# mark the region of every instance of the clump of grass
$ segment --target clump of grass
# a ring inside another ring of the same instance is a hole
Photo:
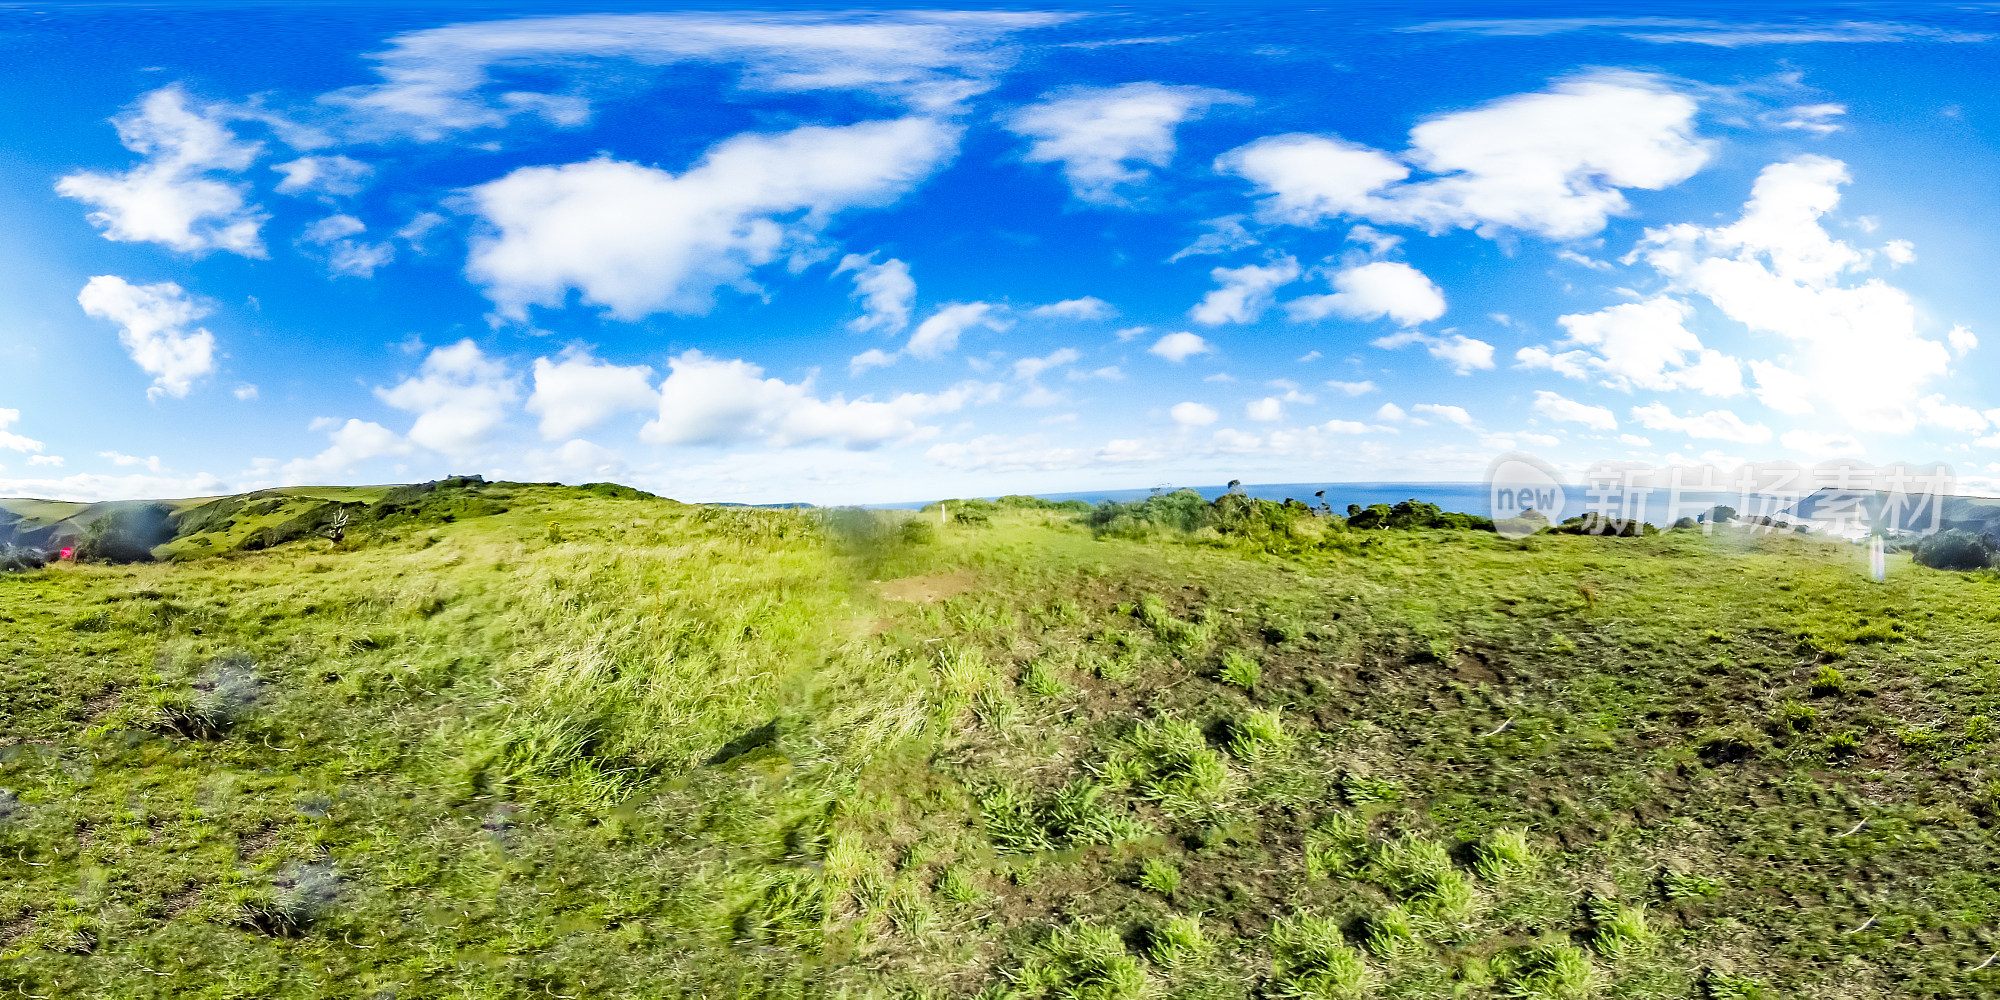
[[[1429,950],[1408,913],[1400,907],[1391,906],[1368,917],[1365,926],[1364,945],[1370,954],[1385,961],[1402,961],[1414,958]]]
[[[1816,696],[1828,696],[1842,694],[1846,689],[1846,681],[1841,671],[1829,664],[1822,664],[1818,669],[1812,682],[1811,691]]]
[[[1963,739],[1965,744],[1970,747],[1982,746],[1994,740],[1995,728],[1989,717],[1977,713],[1966,720]]]
[[[1207,957],[1213,950],[1213,944],[1207,937],[1198,918],[1185,915],[1171,915],[1149,927],[1147,931],[1147,955],[1156,964],[1164,968],[1171,969],[1193,964]]]
[[[1595,991],[1598,978],[1585,951],[1572,945],[1550,942],[1506,951],[1493,963],[1497,977],[1504,985],[1507,995],[1525,1000],[1583,1000]]]
[[[153,706],[158,725],[168,731],[200,739],[218,739],[247,716],[259,698],[263,683],[257,672],[255,660],[243,655],[232,655],[209,661],[188,692],[173,692],[156,695]]]
[[[1053,845],[1032,801],[1010,786],[1002,784],[985,790],[977,797],[987,836],[1003,853],[1030,853],[1053,849]]]
[[[1591,938],[1592,949],[1611,962],[1623,962],[1651,953],[1657,944],[1658,935],[1647,923],[1643,905],[1625,905],[1612,900],[1599,898],[1589,901],[1588,910],[1594,926]]]
[[[1187,621],[1174,616],[1159,597],[1148,593],[1142,597],[1133,613],[1176,653],[1182,655],[1199,652],[1208,647],[1213,640],[1214,622],[1205,616],[1195,621]]]
[[[1722,884],[1714,879],[1695,873],[1667,871],[1660,875],[1661,892],[1668,900],[1676,902],[1715,898],[1721,894]]]
[[[1170,860],[1158,857],[1149,857],[1142,862],[1138,881],[1140,886],[1163,896],[1172,896],[1179,886],[1181,879],[1180,868]]]
[[[1539,862],[1537,854],[1523,831],[1511,828],[1498,828],[1489,832],[1477,845],[1474,866],[1476,872],[1486,881],[1497,884],[1507,883],[1532,872]]]
[[[1291,734],[1285,730],[1278,712],[1269,710],[1251,710],[1233,719],[1229,726],[1229,748],[1231,753],[1244,761],[1257,762],[1267,760],[1289,749],[1293,741]]]
[[[974,902],[983,895],[971,871],[964,865],[954,865],[944,868],[938,878],[935,888],[939,895],[953,902],[963,904]]]
[[[1069,692],[1069,685],[1065,683],[1058,668],[1047,660],[1042,658],[1037,658],[1029,662],[1023,670],[1020,680],[1020,687],[1036,697],[1047,699],[1061,696]]]
[[[1797,734],[1810,731],[1816,724],[1818,717],[1817,709],[1793,699],[1787,699],[1779,705],[1772,715],[1773,726],[1781,733]]]
[[[1015,977],[1015,996],[1067,1000],[1140,1000],[1151,993],[1151,980],[1137,959],[1127,952],[1124,941],[1114,929],[1092,924],[1075,924],[1055,930],[1041,943]]]
[[[1071,845],[1108,845],[1147,836],[1153,832],[1143,822],[1126,813],[1108,808],[1103,801],[1104,787],[1093,780],[1082,778],[1071,782],[1052,795],[1041,810],[1043,823],[1054,843]]]
[[[1305,869],[1309,878],[1316,879],[1348,873],[1365,857],[1369,841],[1365,822],[1358,817],[1346,814],[1337,814],[1321,821],[1305,835],[1303,847]]]
[[[1469,880],[1454,866],[1446,848],[1437,842],[1417,837],[1405,837],[1381,844],[1369,861],[1368,871],[1372,879],[1392,891],[1415,913],[1454,925],[1466,922],[1477,912],[1477,896]]]
[[[1279,921],[1272,934],[1275,962],[1270,995],[1291,1000],[1345,1000],[1362,997],[1372,984],[1373,977],[1362,955],[1347,945],[1336,921],[1307,914],[1294,914]]]
[[[1372,803],[1384,803],[1400,801],[1404,796],[1405,791],[1401,784],[1393,780],[1360,773],[1348,772],[1342,776],[1340,782],[1342,793],[1351,805],[1362,806]]]
[[[1212,806],[1222,800],[1235,782],[1222,756],[1208,745],[1200,729],[1190,721],[1169,717],[1141,722],[1113,753],[1106,771],[1116,781],[1131,786],[1142,795],[1155,800],[1172,809],[1183,810]]]
[[[1224,654],[1220,674],[1221,679],[1228,684],[1247,690],[1253,690],[1261,679],[1261,666],[1257,660],[1239,651],[1232,650]]]

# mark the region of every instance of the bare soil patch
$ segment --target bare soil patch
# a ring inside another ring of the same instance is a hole
[[[975,589],[976,577],[971,570],[959,570],[952,572],[908,577],[881,582],[878,586],[884,598],[912,603],[928,603],[953,597]]]

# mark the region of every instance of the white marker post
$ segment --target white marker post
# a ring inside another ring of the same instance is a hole
[[[1885,581],[1886,571],[1886,558],[1883,540],[1880,535],[1871,535],[1869,544],[1870,576],[1873,581],[1879,583]]]

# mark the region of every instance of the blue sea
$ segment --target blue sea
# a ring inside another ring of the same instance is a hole
[[[1322,500],[1343,515],[1348,505],[1392,504],[1409,499],[1432,503],[1448,511],[1492,516],[1488,485],[1480,482],[1347,482],[1319,483],[1244,484],[1239,488],[1251,497],[1273,500],[1295,499],[1315,506]],[[1698,515],[1717,505],[1728,505],[1744,515],[1781,515],[1787,511],[1795,497],[1753,496],[1747,501],[1740,492],[1682,492],[1677,502],[1664,491],[1653,491],[1644,497],[1642,520],[1664,527],[1680,517]],[[1050,500],[1082,500],[1089,503],[1138,501],[1157,493],[1189,487],[1211,500],[1229,489],[1224,485],[1210,485],[1036,494]],[[1594,502],[1589,487],[1566,484],[1563,517],[1583,513]],[[870,505],[884,509],[916,509],[932,501]],[[1614,506],[1613,514],[1639,513],[1619,511]],[[1314,495],[1324,490],[1324,498]]]

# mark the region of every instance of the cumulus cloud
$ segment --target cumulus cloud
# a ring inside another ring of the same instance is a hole
[[[1027,311],[1031,317],[1082,320],[1098,320],[1112,318],[1118,314],[1118,310],[1109,303],[1092,295],[1043,305]]]
[[[1695,99],[1646,74],[1602,71],[1558,81],[1545,90],[1503,98],[1477,108],[1435,116],[1412,128],[1409,149],[1398,157],[1332,136],[1295,134],[1263,138],[1219,157],[1215,169],[1250,180],[1261,197],[1260,213],[1272,221],[1310,226],[1341,216],[1419,227],[1434,233],[1461,227],[1491,237],[1509,229],[1564,240],[1589,236],[1629,208],[1624,189],[1661,190],[1694,175],[1709,159],[1710,145],[1694,135]],[[1411,181],[1413,166],[1431,177]]]
[[[1595,374],[1604,385],[1629,392],[1636,388],[1657,391],[1686,389],[1720,397],[1736,396],[1744,390],[1739,362],[1703,345],[1685,325],[1693,311],[1686,303],[1667,295],[1642,301],[1618,304],[1592,313],[1562,315],[1558,320],[1570,336],[1560,347],[1573,348],[1558,352],[1540,347],[1523,348],[1515,355],[1523,367],[1546,368],[1576,379]]]
[[[1033,380],[1048,371],[1066,365],[1071,364],[1080,359],[1080,353],[1073,348],[1062,348],[1042,357],[1026,357],[1017,360],[1014,365],[1014,378],[1022,380]]]
[[[1004,120],[1008,130],[1032,141],[1023,158],[1030,163],[1059,163],[1073,194],[1081,201],[1120,206],[1128,201],[1119,188],[1143,184],[1152,176],[1146,167],[1166,167],[1176,150],[1175,128],[1220,103],[1249,103],[1242,95],[1205,87],[1168,85],[1152,82],[1138,82],[1106,87],[1078,87],[1043,96],[1041,101],[1018,109]]]
[[[905,350],[914,357],[931,359],[955,349],[962,334],[977,327],[998,331],[1007,329],[1010,323],[998,313],[999,307],[987,302],[950,303],[941,307],[922,323],[911,336]]]
[[[1213,347],[1199,335],[1184,331],[1165,335],[1159,338],[1147,351],[1174,363],[1182,363],[1188,358],[1196,355],[1213,353]]]
[[[1284,400],[1274,395],[1250,401],[1245,405],[1245,416],[1250,420],[1262,422],[1277,422],[1284,418],[1283,406]]]
[[[524,113],[567,127],[584,123],[592,113],[587,89],[595,78],[630,79],[631,73],[593,73],[595,60],[617,60],[651,68],[682,64],[736,65],[743,89],[766,92],[854,91],[927,112],[944,112],[991,88],[1016,55],[1010,35],[1063,20],[1064,15],[1027,12],[953,12],[939,13],[758,13],[735,16],[705,13],[592,14],[492,20],[398,34],[374,59],[381,83],[335,91],[321,100],[346,114],[358,135],[401,134],[429,142],[459,131],[503,126]],[[522,89],[519,79],[495,80],[494,67],[533,66],[559,81],[547,92]]]
[[[25,453],[43,451],[43,443],[11,431],[7,429],[20,419],[19,409],[0,408],[0,448]]]
[[[284,176],[274,189],[279,193],[291,195],[318,194],[337,196],[351,196],[360,192],[375,170],[369,164],[341,155],[307,156],[275,165],[271,168]]]
[[[1372,380],[1350,381],[1330,380],[1325,383],[1326,387],[1333,389],[1349,396],[1359,396],[1374,391],[1376,387]]]
[[[737,135],[713,147],[683,174],[606,158],[558,166],[524,167],[468,191],[469,203],[487,227],[473,238],[466,274],[484,288],[503,316],[524,320],[528,305],[560,308],[571,290],[620,319],[632,320],[654,312],[705,313],[719,288],[753,289],[752,270],[813,243],[841,210],[892,203],[943,164],[955,150],[959,128],[930,118],[913,117],[836,127],[807,126],[780,133]]]
[[[652,370],[648,365],[618,366],[598,360],[585,350],[572,348],[555,361],[539,357],[533,364],[534,389],[525,406],[526,411],[540,417],[540,433],[546,441],[571,437],[621,413],[654,409],[659,397],[651,385]]]
[[[1773,434],[1767,426],[1747,422],[1730,410],[1713,410],[1702,414],[1683,417],[1675,414],[1662,403],[1654,403],[1632,408],[1632,417],[1648,429],[1676,432],[1695,438],[1722,440],[1745,444],[1757,444],[1770,440]]]
[[[1474,428],[1477,423],[1464,408],[1455,405],[1441,404],[1419,404],[1411,408],[1413,413],[1441,420],[1469,429]]]
[[[117,276],[103,275],[92,277],[77,297],[86,315],[114,322],[120,329],[119,340],[132,360],[155,380],[149,395],[186,396],[195,381],[214,371],[214,338],[206,329],[192,328],[194,323],[211,312],[211,308],[188,295],[178,284],[171,282],[136,286]]]
[[[1175,423],[1183,427],[1198,427],[1213,424],[1220,416],[1214,408],[1196,402],[1188,401],[1176,404],[1170,408],[1169,414]]]
[[[1236,268],[1213,268],[1210,275],[1220,286],[1206,294],[1201,302],[1190,310],[1190,316],[1195,322],[1211,326],[1227,323],[1248,323],[1256,321],[1271,307],[1276,289],[1297,279],[1302,272],[1293,257],[1285,256],[1264,265],[1248,265]]]
[[[1683,224],[1649,230],[1628,260],[1642,260],[1657,269],[1675,289],[1706,297],[1723,314],[1754,332],[1779,335],[1791,343],[1793,360],[1782,376],[1776,366],[1754,367],[1762,399],[1767,382],[1796,411],[1807,405],[1805,394],[1859,428],[1903,434],[1917,424],[1915,404],[1929,380],[1946,372],[1951,358],[1945,345],[1918,333],[1916,308],[1906,293],[1874,277],[1857,278],[1870,264],[1870,255],[1828,234],[1820,220],[1838,205],[1841,186],[1850,180],[1843,162],[1809,154],[1767,166],[1760,173],[1738,221],[1718,228]]]
[[[392,262],[395,253],[393,244],[386,242],[375,243],[352,238],[366,231],[366,225],[352,215],[336,214],[319,220],[307,227],[300,239],[302,247],[321,258],[335,275],[368,278],[378,268]]]
[[[281,485],[324,485],[338,482],[342,476],[364,461],[387,456],[408,454],[411,450],[410,444],[394,432],[376,423],[354,419],[349,419],[331,430],[329,446],[316,456],[293,460],[280,467],[278,473]],[[330,425],[333,421],[323,421],[321,425]]]
[[[1551,391],[1541,390],[1535,392],[1533,411],[1554,421],[1578,423],[1597,430],[1608,431],[1616,430],[1617,422],[1613,413],[1608,409],[1575,401]]]
[[[406,437],[415,444],[448,455],[466,455],[476,448],[505,420],[507,407],[518,399],[517,381],[502,363],[487,357],[471,339],[431,350],[417,374],[390,388],[376,390],[377,397],[389,406],[418,414]]]
[[[1954,356],[1961,358],[1978,346],[1978,338],[1969,328],[1961,324],[1953,326],[1948,333],[1947,341]]]
[[[914,438],[926,430],[916,422],[923,418],[956,411],[969,404],[992,399],[992,388],[970,382],[936,394],[905,393],[881,402],[866,396],[850,401],[838,394],[824,399],[815,396],[810,382],[792,383],[765,377],[762,368],[746,361],[717,359],[691,349],[669,360],[670,373],[660,386],[658,415],[641,430],[643,440],[670,445],[721,445],[759,443],[782,447],[832,441],[850,449],[867,449],[889,442]]]
[[[864,314],[849,322],[848,327],[858,332],[879,331],[890,334],[898,334],[908,326],[917,289],[907,264],[901,260],[892,258],[879,264],[873,262],[872,255],[847,254],[840,262],[834,273],[854,272],[852,296],[862,301]]]
[[[1377,261],[1344,269],[1334,274],[1330,282],[1336,290],[1333,294],[1302,297],[1285,304],[1288,313],[1294,321],[1316,320],[1335,313],[1352,319],[1371,320],[1387,317],[1401,326],[1411,326],[1439,318],[1447,310],[1442,290],[1419,270],[1405,263]]]
[[[1243,224],[1248,217],[1239,213],[1202,221],[1200,225],[1207,230],[1194,241],[1168,258],[1167,263],[1173,263],[1189,256],[1217,254],[1257,245],[1258,241]]]
[[[1473,371],[1494,368],[1493,344],[1459,334],[1432,335],[1413,331],[1404,331],[1374,340],[1373,345],[1385,349],[1395,349],[1415,343],[1422,343],[1430,355],[1453,366],[1456,374],[1467,375]]]
[[[191,255],[223,250],[258,259],[267,255],[258,230],[269,217],[245,199],[246,185],[221,178],[245,170],[263,153],[260,144],[240,142],[213,108],[198,107],[177,84],[145,94],[136,107],[112,120],[122,144],[145,159],[121,174],[80,171],[61,178],[55,186],[58,194],[94,206],[87,219],[109,240],[124,242],[154,242]]]
[[[886,367],[895,363],[898,355],[878,349],[870,349],[850,359],[849,370],[851,376],[857,376],[873,368]]]

